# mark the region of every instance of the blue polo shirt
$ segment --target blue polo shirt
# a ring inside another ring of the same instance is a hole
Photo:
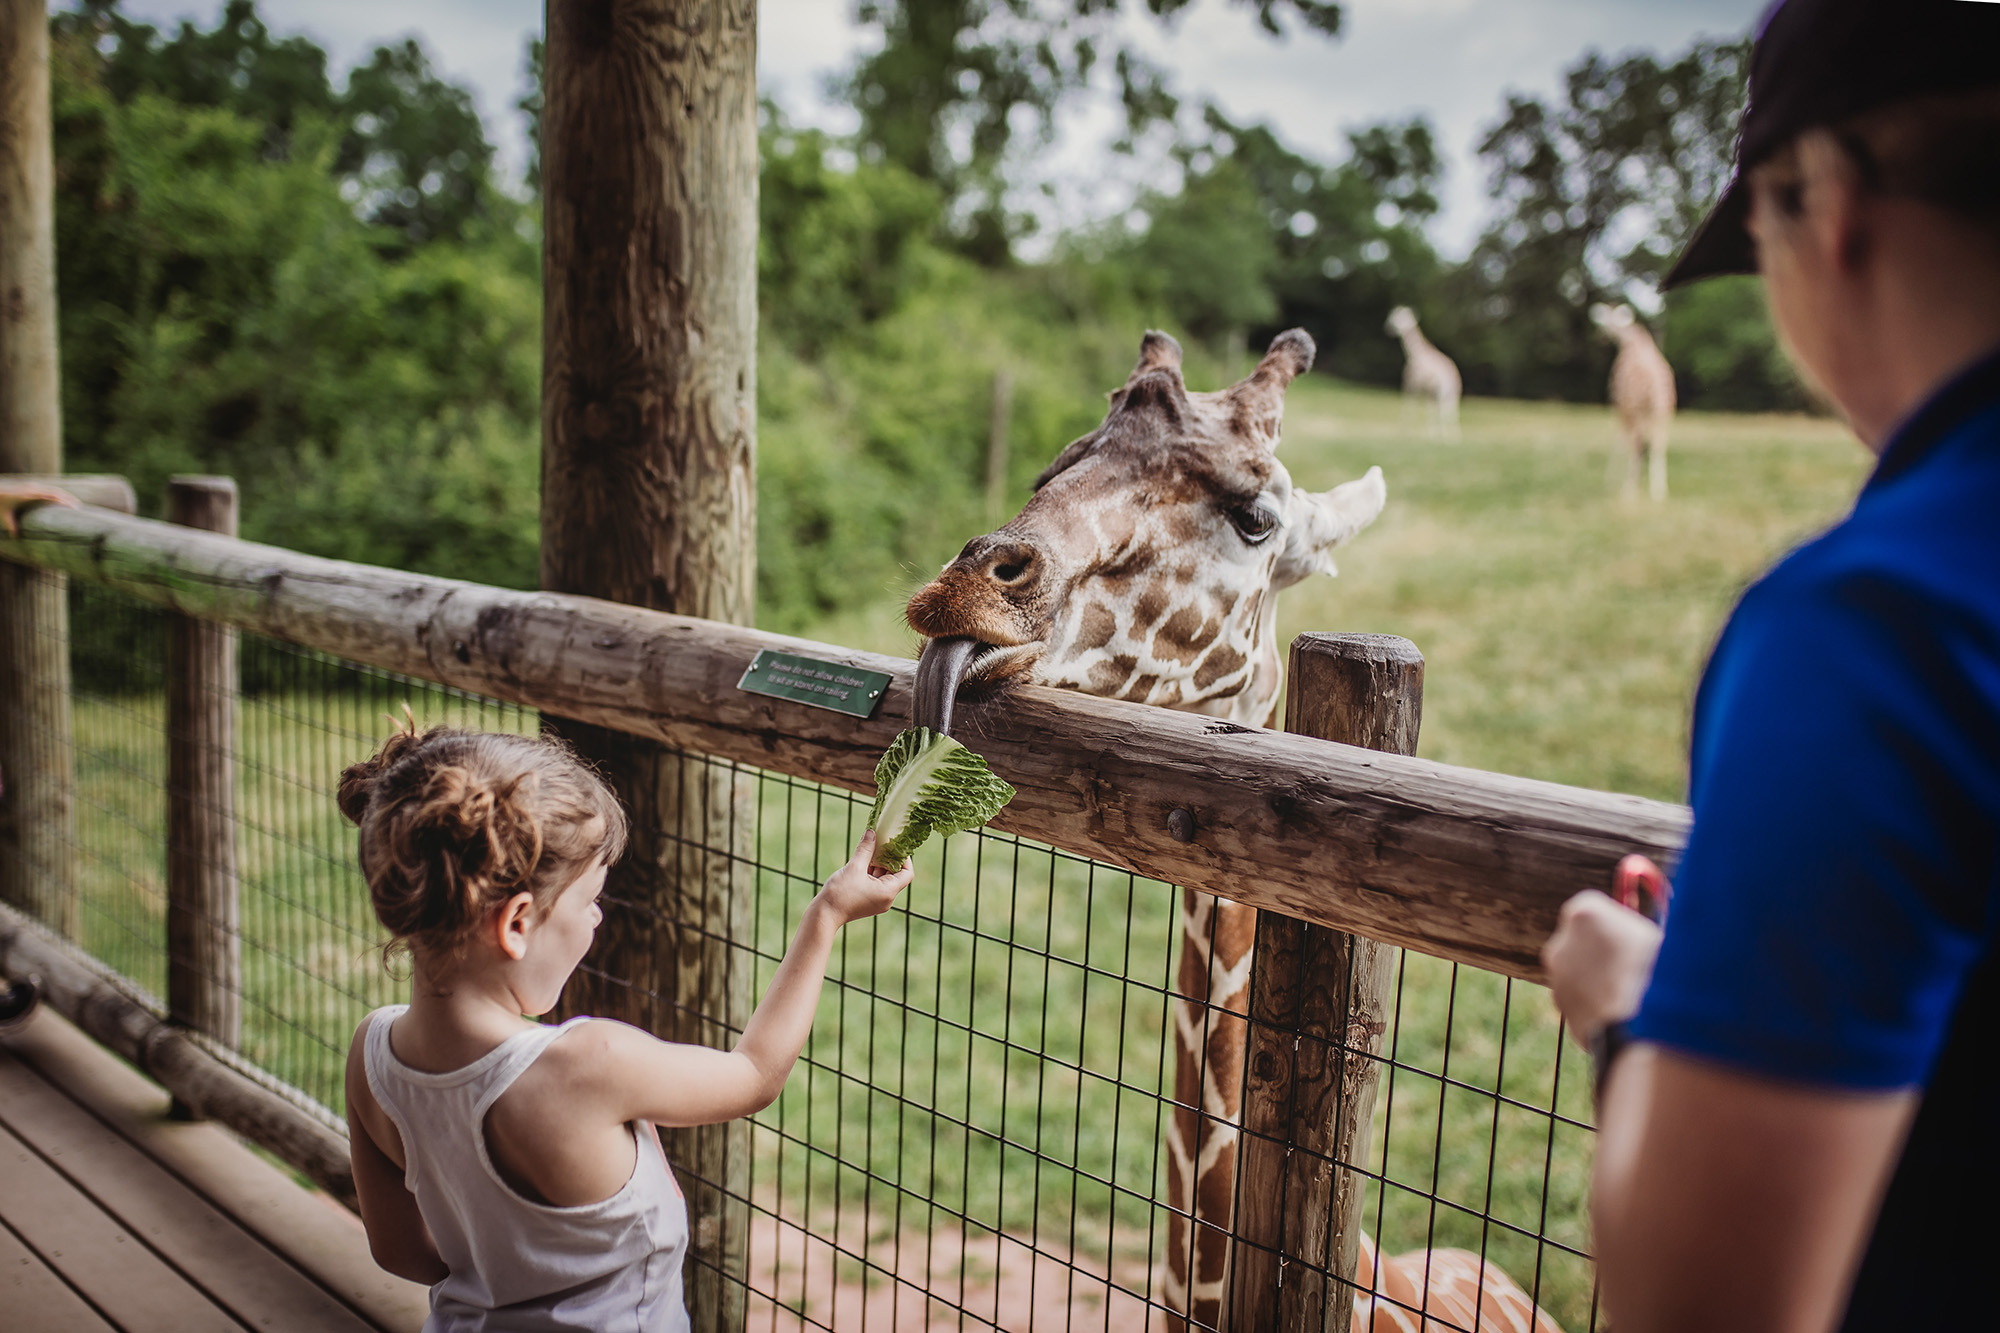
[[[2000,1102],[1991,1070],[2000,1059],[2000,988],[1995,985],[1996,922],[2000,922],[2000,352],[1955,377],[1897,431],[1847,519],[1792,553],[1745,594],[1718,642],[1696,698],[1691,763],[1692,834],[1678,869],[1670,924],[1633,1033],[1639,1038],[1773,1077],[1850,1090],[1924,1089],[1925,1096],[1854,1291],[1846,1329],[1972,1327],[1991,1314],[1985,1298],[1959,1311],[1975,1284],[1945,1275],[1985,1271],[2000,1224]],[[1974,1323],[1933,1323],[1978,1310]]]

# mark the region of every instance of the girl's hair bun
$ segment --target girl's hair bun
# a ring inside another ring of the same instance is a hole
[[[360,825],[373,795],[387,774],[419,747],[421,740],[411,710],[405,705],[405,718],[376,754],[343,770],[337,789],[337,804],[343,816],[356,825]]]
[[[542,911],[595,863],[616,860],[626,840],[626,816],[602,780],[557,740],[528,736],[468,732],[440,727],[419,733],[407,719],[374,756],[343,771],[337,797],[343,814],[360,827],[360,861],[377,917],[396,942],[434,957],[454,953],[491,908],[527,890]]]

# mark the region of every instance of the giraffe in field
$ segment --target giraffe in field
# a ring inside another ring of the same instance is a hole
[[[1677,406],[1674,372],[1644,325],[1639,322],[1630,306],[1612,307],[1598,303],[1590,308],[1590,319],[1619,346],[1610,376],[1609,395],[1620,421],[1628,450],[1622,490],[1625,495],[1636,495],[1642,460],[1647,467],[1650,498],[1663,501],[1667,495],[1666,455],[1669,429]],[[1616,455],[1611,466],[1617,471]]]
[[[927,639],[918,673],[916,723],[944,729],[956,691],[1028,683],[1192,711],[1251,726],[1270,724],[1283,680],[1273,605],[1278,591],[1316,573],[1335,574],[1331,551],[1375,520],[1387,497],[1379,467],[1322,493],[1296,488],[1277,454],[1286,387],[1313,363],[1314,343],[1301,329],[1280,334],[1250,376],[1219,392],[1189,392],[1182,379],[1180,346],[1165,333],[1146,333],[1138,362],[1098,428],[1067,446],[1037,480],[1033,497],[1006,526],[975,539],[907,604],[907,622]],[[1219,1326],[1226,1296],[1242,1087],[1255,909],[1186,891],[1180,909],[1182,940],[1170,1037],[1176,1053],[1175,1110],[1167,1131],[1169,1233],[1164,1295],[1172,1325]]]
[[[1403,387],[1405,398],[1430,404],[1435,432],[1453,439],[1458,438],[1458,411],[1462,388],[1460,372],[1453,361],[1425,338],[1419,328],[1416,314],[1407,306],[1399,306],[1390,311],[1384,330],[1401,341],[1406,357]]]

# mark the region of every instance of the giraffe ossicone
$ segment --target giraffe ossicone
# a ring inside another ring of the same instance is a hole
[[[907,622],[927,640],[918,671],[914,723],[947,731],[956,693],[1024,682],[1208,714],[1253,727],[1271,722],[1284,674],[1276,635],[1275,594],[1315,573],[1336,573],[1331,551],[1375,521],[1387,498],[1380,468],[1320,493],[1300,489],[1277,457],[1286,389],[1314,360],[1312,338],[1296,329],[1280,334],[1250,376],[1218,392],[1190,392],[1183,381],[1180,345],[1163,332],[1146,333],[1137,364],[1096,429],[1065,447],[1037,480],[1033,496],[1013,521],[973,540],[906,607]],[[1166,1038],[1176,1051],[1175,1082],[1164,1153],[1168,1191],[1168,1243],[1161,1291],[1170,1329],[1219,1326],[1228,1284],[1255,910],[1187,890],[1182,895],[1175,1003]]]

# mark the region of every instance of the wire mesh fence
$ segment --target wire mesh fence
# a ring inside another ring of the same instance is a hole
[[[1157,1328],[1167,1324],[1163,1261],[1170,1213],[1164,1139],[1173,1104],[1178,888],[989,829],[924,850],[916,882],[897,911],[843,932],[808,1049],[781,1098],[750,1123],[747,1170],[723,1181],[750,1220],[744,1298],[749,1328]],[[1379,1093],[1364,1160],[1338,1164],[1365,1177],[1364,1227],[1417,1280],[1375,1328],[1522,1329],[1493,1304],[1460,1316],[1429,1297],[1460,1250],[1505,1272],[1562,1330],[1594,1329],[1597,1318],[1584,1212],[1591,1143],[1587,1065],[1565,1050],[1545,991],[1469,967],[1403,954],[1379,1057]],[[532,711],[245,634],[234,768],[243,1060],[292,1087],[316,1114],[339,1117],[345,1048],[365,1012],[407,997],[407,977],[385,958],[333,792],[342,768],[373,751],[407,703],[420,723],[527,732],[540,726]],[[82,583],[71,589],[76,902],[64,928],[160,1012],[166,972],[164,616],[122,595]],[[748,787],[755,830],[715,835],[697,818],[660,832],[724,864],[748,927],[726,947],[761,995],[813,891],[849,854],[869,814],[866,802],[843,791],[694,754],[678,761]],[[725,1041],[747,1014],[702,1015]],[[610,902],[611,912],[653,913],[653,904]]]

